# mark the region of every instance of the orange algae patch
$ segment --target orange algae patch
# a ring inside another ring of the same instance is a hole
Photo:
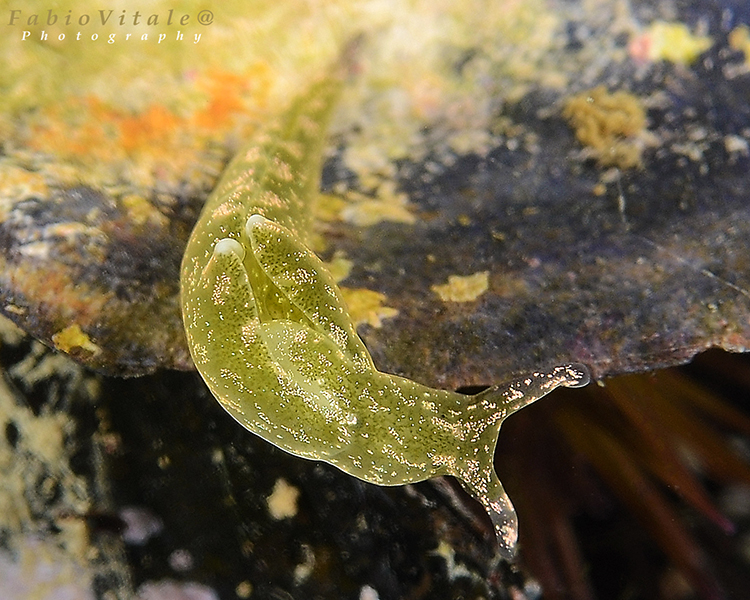
[[[161,105],[152,105],[145,112],[131,116],[124,116],[119,119],[120,142],[125,151],[131,151],[141,147],[149,145],[172,134],[177,127],[182,124],[182,120]]]
[[[271,86],[271,72],[269,66],[263,63],[258,63],[251,68],[247,74],[238,74],[222,71],[212,71],[206,75],[205,79],[199,80],[198,86],[204,90],[209,97],[206,107],[194,113],[192,120],[195,125],[202,128],[215,129],[231,125],[233,116],[239,113],[247,113],[250,108],[247,96],[252,95],[255,107],[264,106],[268,103],[268,92]]]
[[[43,110],[39,122],[31,126],[31,135],[28,143],[30,148],[38,151],[69,156],[85,156],[91,154],[98,154],[102,148],[110,147],[117,139],[116,127],[106,126],[114,121],[115,113],[94,97],[70,97]]]
[[[162,106],[154,104],[143,112],[134,114],[108,106],[95,97],[75,98],[65,99],[57,106],[46,109],[42,122],[33,126],[29,146],[33,149],[66,157],[92,158],[102,161],[121,159],[132,152],[145,147],[150,148],[155,144],[163,148],[169,146],[174,131],[182,124],[182,120]]]
[[[247,73],[233,73],[213,70],[204,74],[197,74],[185,87],[185,94],[197,91],[204,99],[191,114],[182,115],[157,101],[137,112],[110,105],[93,96],[63,98],[55,104],[44,108],[31,126],[28,144],[32,149],[66,158],[76,157],[104,162],[128,159],[136,154],[159,155],[166,158],[185,154],[185,144],[195,146],[195,142],[215,137],[230,130],[249,115],[255,116],[268,105],[271,71],[264,63],[253,66]]]

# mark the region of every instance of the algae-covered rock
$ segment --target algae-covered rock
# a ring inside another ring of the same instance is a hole
[[[349,262],[349,275],[340,283],[353,303],[378,301],[360,317],[360,331],[381,368],[443,386],[491,383],[511,374],[573,359],[589,363],[597,376],[682,362],[706,346],[746,349],[748,304],[746,207],[747,115],[740,100],[747,85],[736,53],[719,53],[709,69],[694,59],[688,64],[655,63],[617,40],[640,39],[639,13],[625,14],[610,24],[606,3],[586,17],[611,35],[586,37],[572,14],[527,3],[479,11],[470,3],[447,11],[425,1],[394,10],[341,0],[329,11],[295,3],[227,3],[208,17],[197,4],[185,3],[185,25],[165,4],[138,19],[126,9],[105,24],[92,12],[88,26],[69,24],[61,17],[49,26],[42,5],[22,8],[1,45],[9,64],[0,81],[4,91],[0,127],[5,144],[0,167],[0,311],[42,341],[99,370],[128,376],[164,368],[190,369],[177,302],[177,270],[188,233],[227,159],[259,123],[282,110],[354,35],[364,34],[357,73],[348,83],[331,128],[323,194],[315,212],[315,247],[323,258]],[[484,272],[482,293],[465,294],[443,287]],[[109,64],[92,63],[92,48],[107,45]],[[717,39],[707,31],[703,51],[719,50]],[[71,15],[86,13],[85,3],[72,3]],[[581,152],[567,119],[589,151]],[[303,46],[294,35],[307,30]],[[153,54],[148,70],[139,67]]]

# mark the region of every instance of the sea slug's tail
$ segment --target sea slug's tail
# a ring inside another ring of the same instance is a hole
[[[588,369],[582,364],[568,364],[543,372],[536,372],[507,383],[492,387],[474,396],[469,412],[470,429],[476,432],[471,444],[471,451],[465,459],[456,464],[456,475],[467,490],[482,503],[491,518],[502,556],[507,560],[514,559],[518,534],[518,522],[515,510],[494,469],[494,455],[500,426],[505,418],[542,397],[557,387],[583,387],[590,381]]]

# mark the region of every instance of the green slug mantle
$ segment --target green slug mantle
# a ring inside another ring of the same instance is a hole
[[[338,287],[324,265],[306,245],[310,202],[318,189],[326,125],[342,80],[332,77],[317,84],[292,104],[279,120],[258,133],[231,162],[207,202],[186,248],[181,271],[181,301],[188,342],[196,367],[219,402],[244,427],[290,453],[307,458],[325,461],[356,477],[380,485],[402,485],[441,475],[455,475],[489,512],[503,556],[512,558],[517,538],[517,520],[514,509],[495,472],[493,462],[499,428],[504,418],[559,386],[578,387],[589,382],[587,369],[575,363],[532,374],[472,396],[427,387],[410,380],[378,371],[347,312]]]

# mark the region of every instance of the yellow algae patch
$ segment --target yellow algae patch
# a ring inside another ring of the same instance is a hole
[[[58,332],[52,336],[52,340],[56,348],[69,354],[75,348],[80,348],[95,354],[101,353],[101,348],[90,340],[87,334],[83,332],[78,324],[73,324]]]
[[[131,194],[122,198],[122,205],[126,208],[129,221],[136,225],[144,225],[150,221],[158,225],[166,226],[166,217],[142,196],[135,194]]]
[[[689,65],[693,63],[701,53],[710,48],[713,43],[711,37],[693,34],[685,23],[678,22],[654,21],[641,36],[639,36],[630,47],[637,48],[636,53],[638,57],[653,61],[662,60],[679,64]]]
[[[284,478],[278,478],[275,483],[272,492],[267,499],[267,505],[270,516],[276,520],[280,520],[293,517],[298,513],[297,501],[300,493],[298,488],[289,484]]]
[[[745,56],[745,63],[750,67],[750,28],[745,25],[740,25],[731,31],[728,36],[729,46],[735,50],[743,52]]]
[[[48,194],[48,187],[42,175],[35,172],[31,172],[16,166],[11,165],[7,160],[3,160],[0,164],[0,183],[0,215],[4,215],[6,210],[22,200],[36,196],[45,198]]]
[[[370,198],[356,192],[350,192],[346,197],[354,202],[341,209],[340,216],[342,220],[353,225],[365,227],[373,225],[383,221],[387,221],[413,224],[416,220],[415,216],[408,210],[408,198],[406,194],[396,191],[392,181],[384,181],[377,187],[376,198]]]
[[[385,221],[398,222],[410,224],[415,223],[415,218],[404,206],[394,205],[378,200],[366,200],[349,206],[343,210],[341,216],[344,221],[353,225],[363,227],[370,226]]]
[[[313,210],[316,219],[324,221],[336,221],[340,220],[340,213],[347,205],[347,201],[337,195],[322,193],[316,198],[313,206]]]
[[[339,283],[348,277],[353,266],[353,261],[346,258],[343,253],[337,252],[331,261],[326,263],[325,264],[330,273],[333,277],[336,283]]]
[[[565,104],[563,114],[575,131],[577,140],[585,145],[602,166],[614,166],[625,169],[640,165],[643,142],[641,138],[646,126],[646,115],[640,100],[632,94],[623,91],[609,92],[603,85],[570,97]]]
[[[384,306],[384,303],[387,299],[385,295],[375,291],[363,288],[349,288],[341,287],[340,289],[350,316],[355,325],[368,324],[376,329],[382,327],[382,319],[395,317],[399,311],[393,307]]]
[[[489,286],[489,271],[482,271],[466,276],[450,275],[446,284],[432,286],[431,288],[443,301],[450,302],[470,302],[475,300],[487,290]]]

